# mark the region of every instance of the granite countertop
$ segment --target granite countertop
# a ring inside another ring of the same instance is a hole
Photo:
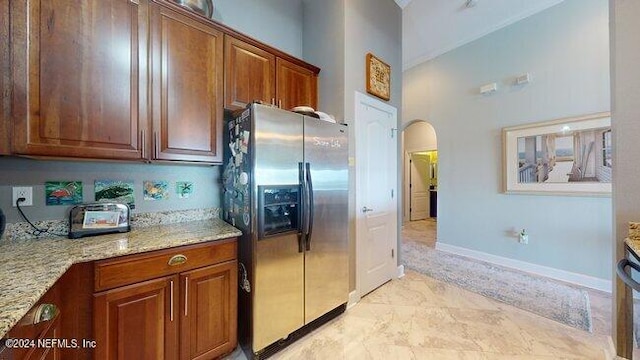
[[[624,241],[631,251],[635,253],[636,257],[640,257],[640,239],[632,238],[626,238]]]
[[[206,220],[153,226],[135,229],[130,232],[73,239],[64,238],[0,241],[0,339],[7,333],[66,271],[72,264],[126,255],[239,236],[242,234],[239,230],[219,219]]]

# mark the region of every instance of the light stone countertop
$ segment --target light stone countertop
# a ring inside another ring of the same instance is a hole
[[[0,339],[7,333],[66,271],[72,264],[192,244],[240,236],[242,232],[218,218],[207,220],[152,226],[134,229],[130,232],[104,235],[74,239],[65,238],[0,241]]]
[[[630,250],[634,252],[637,257],[640,257],[640,239],[626,238],[624,239],[625,243],[630,249]]]

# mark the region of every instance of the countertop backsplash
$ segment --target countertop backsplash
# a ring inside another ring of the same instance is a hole
[[[157,225],[164,225],[192,221],[206,220],[214,218],[220,218],[221,209],[217,207],[213,208],[180,210],[140,213],[131,215],[131,224],[132,228],[140,228]],[[23,240],[27,239],[65,237],[69,230],[68,223],[68,218],[63,220],[46,220],[34,222],[34,225],[40,229],[46,229],[49,231],[36,236],[34,235],[33,229],[27,222],[7,223],[4,235],[0,241]]]

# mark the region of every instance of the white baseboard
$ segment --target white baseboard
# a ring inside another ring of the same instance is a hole
[[[499,265],[534,274],[539,275],[601,291],[611,293],[612,291],[612,281],[567,271],[544,266],[522,261],[499,256],[465,248],[438,242],[436,242],[436,250],[455,254]]]
[[[347,309],[351,308],[359,302],[361,298],[357,291],[356,290],[349,292],[349,297],[347,305]]]
[[[397,278],[401,278],[405,276],[404,265],[399,265],[397,269]]]

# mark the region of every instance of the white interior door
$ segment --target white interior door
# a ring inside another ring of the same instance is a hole
[[[410,220],[413,221],[426,219],[429,214],[429,192],[428,185],[429,177],[430,157],[425,154],[412,153],[411,155],[410,166]]]
[[[398,174],[397,161],[397,109],[360,93],[356,92],[356,116],[355,120],[356,142],[356,196],[357,286],[360,296],[368,293],[388,281],[395,276],[397,269],[396,251],[397,243],[397,178]]]

